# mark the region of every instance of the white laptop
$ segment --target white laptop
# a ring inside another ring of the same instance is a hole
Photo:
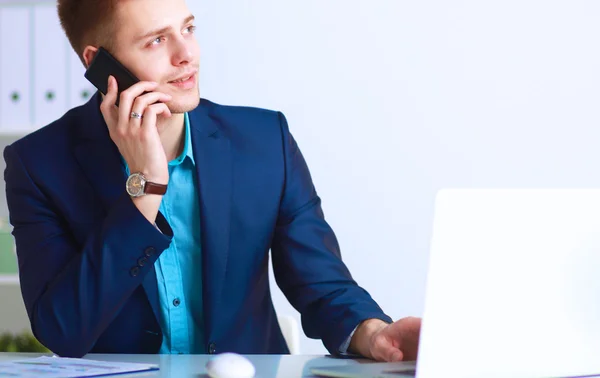
[[[553,190],[493,190],[475,189],[471,190],[443,190],[437,195],[419,354],[416,372],[417,378],[522,377],[570,377],[600,374],[600,190],[557,189]],[[414,374],[414,362],[358,364],[342,367],[312,368],[312,374],[331,377],[399,377]]]

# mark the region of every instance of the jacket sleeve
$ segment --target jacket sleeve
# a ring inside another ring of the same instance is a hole
[[[7,201],[18,255],[20,281],[22,294],[33,332],[37,339],[56,354],[67,357],[80,357],[88,353],[143,279],[162,251],[169,246],[172,236],[172,230],[161,215],[156,222],[165,234],[159,232],[138,210],[125,192],[108,211],[107,217],[97,224],[82,245],[75,241],[64,218],[55,210],[52,203],[31,178],[16,149],[9,145],[4,152],[6,164],[5,176]],[[139,258],[146,258],[145,263],[140,263]]]
[[[272,249],[274,275],[278,285],[291,304],[301,313],[303,330],[309,338],[321,339],[331,354],[340,355],[340,349],[356,327],[361,321],[371,318],[378,318],[391,323],[391,320],[364,289],[357,285],[341,258],[339,247],[335,234],[324,218],[320,200],[313,185],[307,165],[294,139],[290,133],[285,117],[279,112],[279,117],[283,139],[285,166],[285,182]]]

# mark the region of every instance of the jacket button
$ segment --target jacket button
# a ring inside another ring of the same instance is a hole
[[[216,352],[216,344],[213,342],[211,342],[208,346],[208,353],[211,354],[215,354]]]
[[[141,257],[143,258],[138,259],[138,265],[139,267],[143,267],[147,261],[147,258],[145,257]]]
[[[148,257],[153,256],[156,251],[154,247],[148,247],[144,252],[144,254]]]
[[[130,274],[132,277],[136,277],[139,273],[139,267],[134,267],[130,270]]]

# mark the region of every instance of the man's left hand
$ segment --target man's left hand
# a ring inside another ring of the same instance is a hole
[[[421,325],[421,318],[408,317],[399,320],[391,324],[386,323],[378,319],[369,319],[361,323],[356,330],[351,340],[349,351],[360,354],[364,357],[379,361],[393,362],[396,361],[412,361],[417,359],[419,340]]]

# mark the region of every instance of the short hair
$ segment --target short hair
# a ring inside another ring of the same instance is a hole
[[[90,45],[101,46],[110,49],[114,42],[113,37],[115,22],[113,17],[116,6],[119,0],[57,0],[57,6],[58,14],[61,25],[72,47],[79,57],[85,66],[85,61],[83,57],[83,53],[86,46]]]

